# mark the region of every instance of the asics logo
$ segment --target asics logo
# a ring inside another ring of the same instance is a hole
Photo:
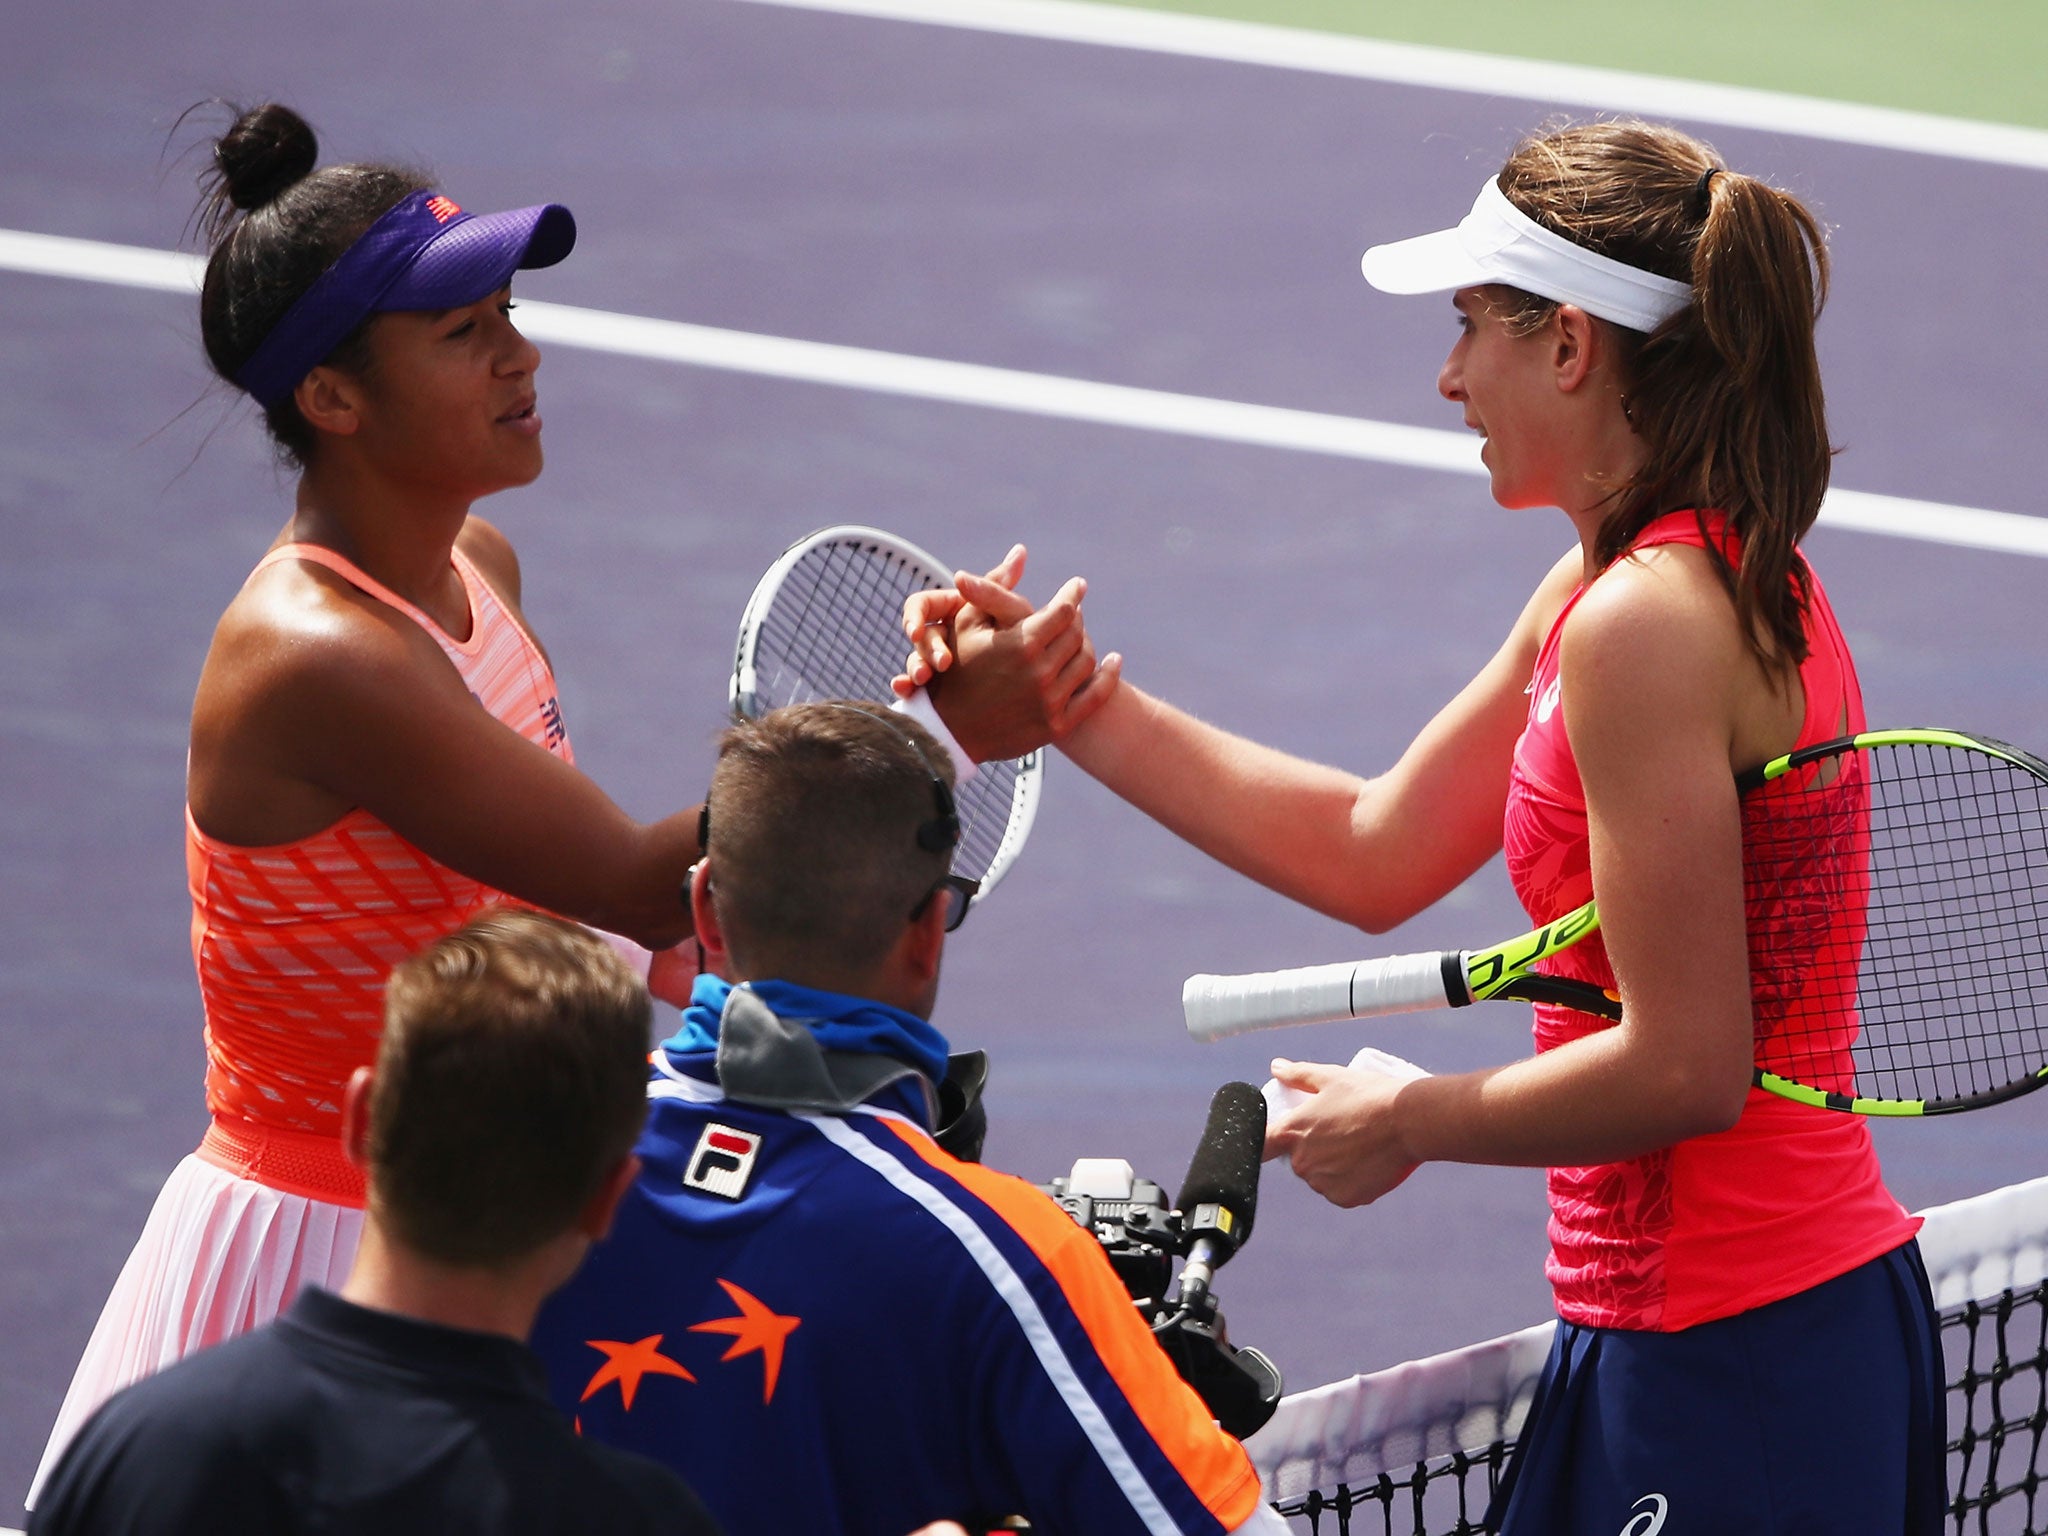
[[[1654,1493],[1646,1495],[1634,1503],[1631,1508],[1638,1511],[1621,1529],[1619,1536],[1657,1536],[1664,1526],[1669,1503],[1665,1496]]]
[[[1561,680],[1553,680],[1547,686],[1538,700],[1536,710],[1536,719],[1540,724],[1548,721],[1557,708],[1560,698]]]

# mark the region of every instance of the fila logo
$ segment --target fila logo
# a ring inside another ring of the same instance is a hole
[[[744,1193],[761,1143],[760,1135],[713,1123],[706,1126],[686,1166],[683,1182],[686,1187],[733,1200],[739,1200]]]
[[[442,195],[436,195],[427,201],[425,208],[439,223],[445,224],[462,212],[461,208],[450,199]]]

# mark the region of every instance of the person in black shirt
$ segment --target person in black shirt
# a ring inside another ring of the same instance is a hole
[[[716,1536],[717,1527],[681,1479],[650,1461],[581,1439],[548,1401],[543,1373],[524,1343],[541,1301],[574,1272],[638,1170],[631,1149],[642,1120],[651,1011],[645,990],[606,945],[583,930],[539,914],[497,910],[430,946],[392,972],[377,1067],[358,1070],[344,1104],[344,1143],[368,1175],[362,1244],[340,1295],[308,1288],[272,1326],[220,1344],[114,1396],[88,1423],[60,1461],[29,1522],[32,1536],[164,1536],[195,1532],[536,1536],[590,1531]]]

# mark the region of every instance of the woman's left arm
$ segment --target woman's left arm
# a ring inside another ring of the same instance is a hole
[[[1623,1002],[1623,1021],[1527,1060],[1483,1072],[1401,1082],[1373,1073],[1278,1063],[1275,1074],[1316,1096],[1273,1127],[1267,1155],[1288,1153],[1302,1178],[1340,1205],[1376,1199],[1423,1160],[1569,1167],[1618,1161],[1733,1125],[1747,1097],[1752,1059],[1752,1029],[1737,793],[1732,762],[1740,713],[1760,674],[1741,641],[1725,591],[1695,552],[1661,551],[1610,568],[1587,592],[1567,622],[1561,650],[1562,705],[1588,808],[1593,885],[1600,903],[1601,929]]]

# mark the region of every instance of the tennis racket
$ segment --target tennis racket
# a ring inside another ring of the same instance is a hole
[[[917,592],[952,586],[952,570],[910,542],[869,527],[846,525],[823,529],[790,546],[761,577],[741,618],[730,688],[731,708],[748,720],[785,705],[829,698],[895,702],[890,685],[908,653],[901,619],[905,600]],[[971,780],[955,787],[955,803],[962,827],[952,871],[980,882],[980,897],[988,894],[1010,869],[1027,839],[1037,811],[1045,754],[1035,751],[1022,758],[982,763]]]
[[[1866,1115],[1913,1116],[1956,1112],[2016,1097],[2048,1078],[2048,763],[2006,744],[1944,729],[1867,732],[1805,748],[1742,775],[1745,889],[1758,1020],[1754,1083],[1793,1100]],[[1232,977],[1190,976],[1182,994],[1189,1032],[1205,1041],[1265,1027],[1461,1006],[1490,998],[1555,1003],[1613,1020],[1622,1017],[1617,995],[1541,968],[1598,929],[1597,906],[1589,903],[1533,931],[1489,947]]]

